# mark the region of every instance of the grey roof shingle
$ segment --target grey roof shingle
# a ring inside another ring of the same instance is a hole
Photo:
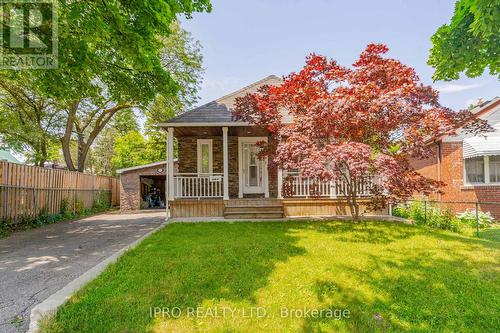
[[[214,101],[188,111],[169,120],[168,123],[226,123],[233,122],[231,109],[234,108],[235,102],[237,97],[241,97],[249,93],[256,93],[261,85],[278,85],[283,81],[275,75],[271,75],[267,77],[243,88],[237,91],[224,96]]]
[[[190,123],[213,122],[231,122],[232,120],[231,111],[224,105],[220,104],[215,101],[213,101],[206,104],[186,112],[180,115],[169,120],[169,123]]]

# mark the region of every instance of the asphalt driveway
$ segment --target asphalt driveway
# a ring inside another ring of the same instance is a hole
[[[104,214],[75,221],[56,224],[15,234],[5,239],[0,239],[0,332],[25,332],[28,328],[31,308],[41,302],[74,279],[114,253],[161,224],[165,219],[165,211],[149,211],[135,214],[122,214],[116,213]]]

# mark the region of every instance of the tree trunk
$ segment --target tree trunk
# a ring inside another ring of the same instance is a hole
[[[83,133],[77,133],[77,138],[78,136],[77,143],[77,171],[82,172],[84,171],[86,156],[86,144],[84,140]]]
[[[359,204],[357,200],[357,195],[356,184],[357,184],[355,180],[349,177],[349,179],[347,182],[347,189],[348,193],[346,195],[349,207],[350,207],[351,215],[353,219],[353,221],[358,222],[359,220]]]
[[[79,144],[79,150],[78,167],[78,171],[83,172],[85,165],[86,160],[91,147],[97,137],[112,118],[116,113],[122,110],[130,107],[130,105],[124,104],[122,105],[118,105],[112,108],[106,110],[99,116],[95,126],[90,133],[88,138],[86,142],[82,141],[82,145]]]
[[[97,119],[94,128],[90,132],[86,141],[85,141],[83,132],[77,133],[78,137],[78,157],[77,164],[79,172],[83,172],[85,167],[85,163],[87,159],[88,154],[92,145],[98,136],[104,128],[109,122],[116,113],[122,110],[130,107],[130,105],[125,104],[121,104],[109,109],[103,110],[101,114]],[[81,129],[77,126],[77,130]],[[87,126],[82,127],[86,128]]]
[[[71,153],[71,140],[76,113],[79,103],[78,101],[71,104],[68,109],[68,117],[66,120],[65,132],[61,140],[63,154],[67,168],[71,171],[76,171],[72,158]]]
[[[85,163],[91,146],[99,134],[109,122],[118,111],[132,107],[127,104],[118,105],[108,109],[102,110],[101,114],[95,119],[95,125],[90,132],[88,139],[85,141],[85,133],[87,128],[91,123],[90,121],[85,124],[78,124],[76,116],[80,101],[75,101],[67,108],[68,116],[66,120],[66,126],[64,135],[61,139],[64,158],[67,166],[69,170],[83,172],[85,167]],[[76,126],[77,134],[77,167],[75,168],[70,148],[73,131]]]
[[[45,139],[42,139],[40,146],[40,154],[38,162],[39,164],[37,165],[43,167],[45,163],[48,159],[47,147],[47,143]]]
[[[352,192],[353,196],[352,197],[352,201],[354,208],[353,217],[355,221],[359,221],[359,204],[357,200],[357,186],[358,184],[356,179],[354,178],[351,183],[352,185]]]
[[[359,221],[359,203],[357,201],[356,195],[354,195],[352,199],[353,203],[354,212],[352,213],[354,221]]]

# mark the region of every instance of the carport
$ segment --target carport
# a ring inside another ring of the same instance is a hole
[[[120,176],[120,209],[123,211],[132,211],[141,209],[158,208],[165,208],[165,193],[166,171],[166,161],[153,163],[116,170]],[[175,160],[175,170],[177,165]]]

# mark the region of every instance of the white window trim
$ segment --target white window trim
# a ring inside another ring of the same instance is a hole
[[[463,159],[463,182],[464,186],[474,187],[483,186],[500,186],[500,182],[492,182],[490,181],[489,158],[491,156],[485,155],[483,156],[476,156],[479,157],[483,157],[484,172],[484,176],[485,182],[475,182],[473,183],[467,182],[467,178],[466,169],[465,163],[466,159]]]
[[[211,139],[197,139],[197,173],[200,174],[205,174],[201,172],[202,170],[202,145],[204,144],[208,144],[209,148],[209,173],[212,174],[213,172],[213,140]]]
[[[486,159],[487,157],[488,165],[485,171],[487,171],[487,178],[486,178],[488,181],[487,185],[494,186],[500,186],[500,182],[491,182],[490,179],[490,171],[489,169],[490,165],[489,160],[490,156],[485,156]]]

